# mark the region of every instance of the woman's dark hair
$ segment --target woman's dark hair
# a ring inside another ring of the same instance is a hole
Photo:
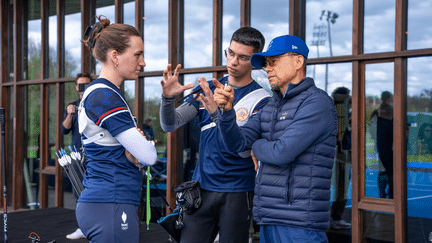
[[[119,24],[115,23],[110,25],[110,20],[101,15],[102,16],[97,17],[98,22],[93,26],[91,27],[93,30],[88,37],[84,42],[89,48],[94,57],[102,62],[106,62],[107,56],[109,50],[115,50],[121,55],[130,45],[130,36],[136,36],[140,37],[138,30],[134,27],[130,25],[124,24]]]
[[[233,34],[231,41],[234,41],[248,46],[252,46],[254,49],[254,53],[262,52],[265,43],[265,39],[261,32],[254,28],[250,27],[244,27],[240,28],[236,31]]]

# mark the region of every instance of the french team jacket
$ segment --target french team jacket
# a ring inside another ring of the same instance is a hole
[[[242,151],[251,147],[261,166],[257,172],[253,212],[255,221],[261,225],[280,225],[304,228],[314,230],[325,230],[329,228],[330,186],[335,153],[337,126],[336,111],[333,100],[322,90],[315,86],[313,79],[306,78],[296,85],[289,85],[284,95],[274,91],[274,95],[257,116],[253,117],[241,128],[235,125],[235,115],[231,110],[218,115],[219,126],[225,144],[231,151]]]

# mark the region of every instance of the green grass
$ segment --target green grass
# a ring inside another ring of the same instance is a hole
[[[424,154],[422,155],[408,155],[407,158],[407,162],[431,162],[432,164],[432,154]]]

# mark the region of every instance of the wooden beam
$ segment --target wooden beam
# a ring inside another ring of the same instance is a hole
[[[364,124],[364,108],[361,102],[364,102],[364,94],[365,90],[362,72],[364,72],[364,67],[359,60],[352,62],[352,90],[352,156],[352,242],[362,242],[363,228],[363,223],[364,215],[359,207],[359,203],[364,194],[364,150],[364,132],[361,136],[363,130],[359,126]],[[364,0],[353,0],[353,20],[352,55],[358,55],[363,53],[363,37],[364,15]]]
[[[405,51],[407,48],[407,36],[408,8],[408,0],[396,0],[396,9],[395,30],[395,50],[396,52]]]
[[[432,48],[424,48],[426,49],[408,50],[394,52],[372,53],[366,54],[352,55],[342,56],[328,57],[308,59],[308,64],[313,64],[338,63],[358,61],[374,61],[381,62],[387,59],[391,59],[404,57],[408,58],[409,57],[415,57],[432,56]]]
[[[353,76],[352,81],[352,155],[351,153],[352,161],[352,238],[353,242],[361,242],[362,229],[361,218],[362,215],[359,209],[359,202],[361,197],[360,195],[362,190],[361,183],[362,185],[361,176],[364,172],[362,172],[362,167],[360,164],[362,160],[360,150],[362,145],[359,133],[360,132],[358,128],[359,124],[364,122],[359,115],[361,112],[362,107],[359,104],[361,101],[362,92],[365,90],[360,87],[360,81],[361,77],[359,74],[361,69],[360,62],[356,61],[352,63],[352,72]]]
[[[305,37],[306,11],[306,0],[290,0],[289,3],[289,34],[297,36],[305,40],[306,35]]]
[[[61,78],[64,77],[65,55],[65,34],[64,36],[65,30],[65,9],[64,0],[57,0],[56,4],[57,24],[57,78]]]
[[[49,65],[49,4],[48,0],[41,0],[41,55],[41,79],[44,79],[49,78],[48,69]]]
[[[222,40],[223,18],[223,0],[213,0],[213,22],[212,24],[213,28],[212,55],[212,66],[220,66],[222,63]],[[219,75],[220,76],[218,72],[213,72],[213,78],[219,78]]]
[[[48,175],[55,175],[56,171],[56,168],[53,166],[45,166],[44,169],[41,170],[41,174]]]
[[[182,158],[179,153],[183,150],[181,145],[179,142],[182,137],[182,129],[179,129],[173,132],[169,132],[167,135],[167,190],[166,194],[168,203],[169,203],[171,208],[175,208],[176,195],[174,189],[181,181],[182,161],[179,159]],[[179,61],[179,52],[178,31],[177,27],[178,25],[179,5],[182,0],[169,0],[168,23],[168,62],[175,68]],[[165,212],[170,213],[167,208]]]
[[[64,106],[64,83],[57,83],[56,86],[56,141],[55,143],[56,151],[60,150],[63,146],[63,135],[61,131],[61,123],[63,122]],[[59,164],[56,159],[55,168],[55,207],[64,207],[63,188],[63,177],[62,168]]]
[[[1,57],[0,82],[2,84],[8,82],[8,76],[9,78],[8,69],[8,24],[9,16],[8,18],[9,12],[9,0],[1,0],[0,13],[0,31],[1,43],[0,56]],[[0,96],[0,107],[4,107],[7,101],[7,93],[3,87]]]
[[[8,73],[8,44],[7,46],[8,40],[8,24],[9,16],[8,18],[9,6],[9,0],[2,0],[0,8],[0,35],[1,39],[0,52],[1,61],[0,68],[0,83],[3,84],[7,82],[9,74]],[[9,103],[7,98],[7,94],[8,88],[3,85],[0,90],[0,107],[4,108],[8,107]],[[0,139],[0,146],[5,146],[6,153],[5,158],[7,158],[7,143],[3,144]],[[2,189],[3,187],[3,174],[1,174],[1,178],[0,183]],[[0,165],[2,169],[4,163],[7,163],[0,157],[1,162]],[[0,201],[3,207],[4,205],[3,196]],[[7,116],[8,112],[5,112],[5,121],[7,121]],[[7,124],[5,126],[5,131],[6,129]],[[7,141],[6,137],[4,141]],[[7,134],[4,135],[7,136]]]
[[[143,29],[144,23],[144,1],[140,0],[135,0],[135,26],[141,34],[144,40],[144,33]]]
[[[358,55],[363,53],[364,25],[364,0],[353,0],[353,30],[352,49],[353,47],[352,54],[354,55]]]
[[[240,3],[240,26],[243,27],[247,27],[251,26],[251,0],[241,0]]]
[[[388,212],[393,213],[395,208],[395,206],[393,202],[389,203],[383,203],[369,202],[366,200],[360,200],[362,201],[358,202],[358,208],[362,210],[377,211],[384,212]],[[392,201],[394,200],[383,199],[381,200],[386,201]]]
[[[138,126],[143,123],[144,107],[145,103],[145,101],[143,106],[144,96],[144,78],[140,77],[139,78],[135,80],[135,94],[134,101],[135,99],[134,107],[134,111],[137,121]],[[139,0],[135,0],[135,26],[140,33],[143,40],[144,40],[144,33],[143,29],[144,23],[144,13],[143,11],[144,1]]]
[[[64,6],[64,0],[57,0],[56,6],[57,22],[57,78],[61,79],[60,78],[64,76],[64,47],[65,49],[64,40],[64,13],[65,15]],[[63,120],[64,93],[64,84],[60,83],[56,83],[56,141],[55,143],[56,151],[63,147],[63,135],[60,127]],[[55,177],[55,207],[63,207],[64,204],[63,199],[63,177],[62,168],[56,160],[55,166],[56,170]]]
[[[123,0],[114,0],[115,10],[115,23],[122,23],[124,22],[123,17],[123,12],[124,14],[123,8],[124,10]]]
[[[394,62],[394,120],[393,127],[393,156],[394,160],[393,169],[393,178],[395,209],[395,243],[403,243],[407,242],[407,229],[408,231],[407,219],[407,149],[406,145],[408,140],[407,115],[407,58],[396,58]],[[395,38],[395,52],[404,52],[407,48],[408,0],[396,0]]]
[[[40,85],[41,99],[40,101],[41,105],[40,111],[41,117],[40,123],[39,146],[40,153],[39,158],[40,158],[39,165],[41,171],[47,166],[48,154],[48,124],[49,120],[48,113],[48,97],[47,99],[48,91],[47,93],[48,85]],[[49,4],[48,0],[41,0],[41,36],[42,34],[41,43],[41,79],[49,78],[47,65],[49,62],[49,58],[48,54],[49,50],[48,42],[49,30]],[[48,181],[47,176],[40,172],[39,180],[40,192],[40,208],[44,208],[48,207]]]
[[[39,149],[39,167],[40,171],[39,178],[39,196],[40,208],[48,208],[48,180],[46,175],[41,171],[44,171],[47,166],[48,154],[48,124],[49,120],[48,113],[48,85],[42,84],[40,86],[40,119]]]
[[[395,208],[395,235],[396,243],[403,243],[407,242],[407,232],[408,228],[407,223],[407,145],[408,138],[407,117],[407,60],[404,58],[396,58],[394,65],[395,72],[394,77],[394,104],[393,127],[393,172],[393,180]]]
[[[84,33],[86,29],[90,24],[91,23],[90,18],[90,1],[92,0],[81,0],[81,39],[84,40]],[[90,52],[87,46],[83,43],[81,45],[81,72],[84,73],[90,73]]]
[[[23,201],[22,186],[22,171],[23,153],[22,148],[23,140],[23,127],[22,94],[22,87],[14,85],[13,94],[13,120],[14,122],[12,132],[13,130],[12,155],[13,166],[12,185],[12,210],[15,210],[21,207]],[[22,27],[23,5],[23,1],[14,1],[13,10],[13,19],[14,23],[13,27],[14,37],[13,45],[14,65],[14,82],[22,79]]]

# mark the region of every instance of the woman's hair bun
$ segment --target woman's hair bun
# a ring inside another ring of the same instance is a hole
[[[105,16],[101,15],[96,17],[97,22],[93,25],[88,27],[83,35],[87,37],[83,42],[89,47],[90,51],[95,58],[102,62],[102,63],[106,61],[108,50],[115,50],[120,54],[124,52],[130,45],[129,41],[131,36],[136,36],[141,37],[140,34],[136,28],[130,25],[117,23],[112,24]]]
[[[106,16],[100,15],[102,16],[98,16],[97,18],[99,21],[100,26],[101,24],[102,29],[105,28],[110,25],[110,20],[105,17]]]

